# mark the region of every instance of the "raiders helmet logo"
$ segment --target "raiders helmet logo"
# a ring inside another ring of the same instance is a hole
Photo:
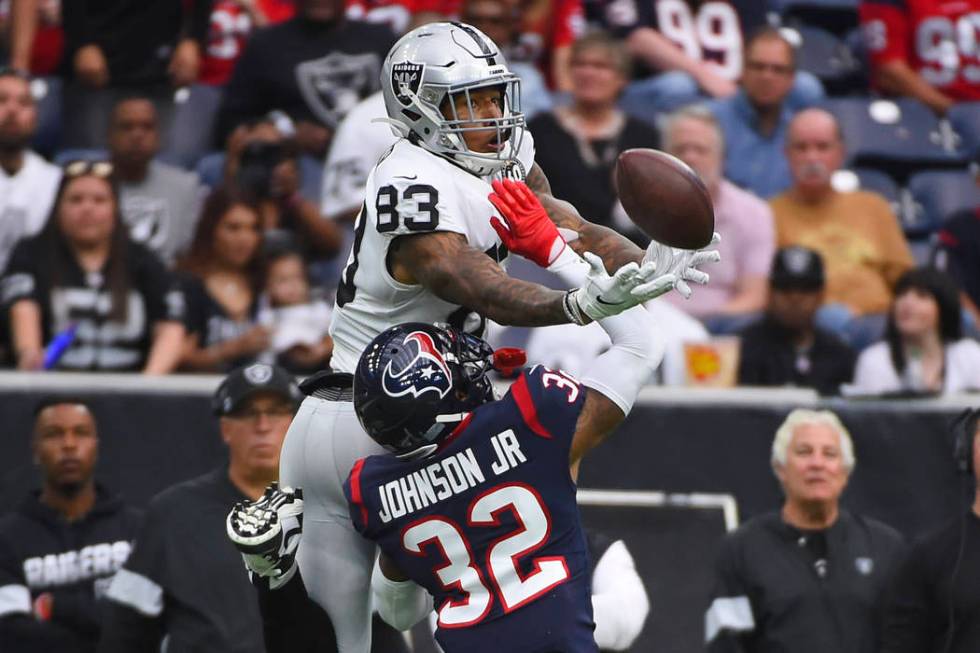
[[[382,375],[382,386],[386,394],[392,397],[397,397],[409,394],[414,398],[428,391],[436,392],[440,398],[445,397],[453,385],[449,368],[429,334],[419,331],[415,331],[406,336],[403,342],[408,353],[415,349],[414,354],[397,370],[393,369],[394,360],[389,361]]]
[[[261,363],[257,363],[250,366],[244,370],[245,379],[252,385],[259,386],[267,384],[272,377],[273,373],[271,366]]]
[[[392,76],[391,83],[396,98],[406,107],[412,106],[413,96],[417,93],[423,76],[424,64],[418,64],[410,62],[397,63],[393,65],[391,75]]]

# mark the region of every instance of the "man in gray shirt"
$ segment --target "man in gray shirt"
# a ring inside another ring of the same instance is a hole
[[[160,146],[159,125],[154,105],[146,98],[128,98],[117,103],[112,114],[108,138],[110,155],[119,184],[122,214],[133,239],[154,251],[167,264],[171,266],[175,259],[191,243],[198,218],[204,190],[197,175],[154,160]]]

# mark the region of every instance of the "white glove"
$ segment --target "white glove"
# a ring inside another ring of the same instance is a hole
[[[590,252],[585,252],[583,257],[590,267],[586,282],[583,286],[569,292],[566,296],[565,308],[570,320],[581,325],[587,322],[583,315],[595,321],[618,314],[642,302],[665,293],[674,288],[678,280],[675,274],[657,274],[654,263],[645,263],[642,267],[634,262],[623,265],[612,276],[608,276],[601,258]],[[633,291],[638,287],[644,287],[644,292],[638,294]]]
[[[644,264],[652,263],[658,273],[676,275],[677,281],[674,287],[684,298],[689,298],[692,294],[692,290],[686,281],[690,281],[702,285],[708,284],[709,275],[698,269],[701,264],[720,261],[720,254],[717,250],[711,249],[690,250],[671,247],[651,240],[643,260]],[[720,236],[716,231],[710,241],[709,247],[720,242]],[[643,295],[648,294],[647,289],[642,285],[635,289],[636,293]]]

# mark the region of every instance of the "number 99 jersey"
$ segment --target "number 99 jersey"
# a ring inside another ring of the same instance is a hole
[[[591,598],[591,574],[586,541],[576,502],[576,488],[569,471],[569,450],[587,390],[567,375],[538,366],[521,374],[503,399],[482,405],[470,414],[432,456],[405,462],[390,454],[362,458],[353,467],[344,489],[354,526],[364,537],[377,542],[384,553],[409,577],[432,594],[438,619],[436,638],[447,653],[596,653]]]
[[[406,322],[444,322],[480,336],[484,319],[472,315],[469,309],[446,302],[421,285],[407,285],[394,279],[388,267],[388,250],[394,239],[400,236],[439,231],[459,233],[465,237],[470,245],[502,264],[507,256],[507,251],[488,221],[497,211],[487,199],[492,190],[487,178],[479,177],[446,160],[400,138],[383,156],[368,177],[364,204],[356,220],[354,242],[337,291],[336,308],[330,330],[335,345],[330,366],[336,371],[353,373],[361,354],[372,339],[389,327]],[[511,164],[508,176],[523,179],[534,163],[534,144],[530,132],[525,131],[517,161]]]

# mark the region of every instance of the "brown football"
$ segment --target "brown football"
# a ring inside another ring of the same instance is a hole
[[[616,177],[620,201],[632,221],[652,239],[670,246],[687,249],[698,249],[709,245],[714,229],[713,204],[708,190],[696,172],[676,157],[658,150],[638,148],[624,151],[619,155],[616,166]]]

